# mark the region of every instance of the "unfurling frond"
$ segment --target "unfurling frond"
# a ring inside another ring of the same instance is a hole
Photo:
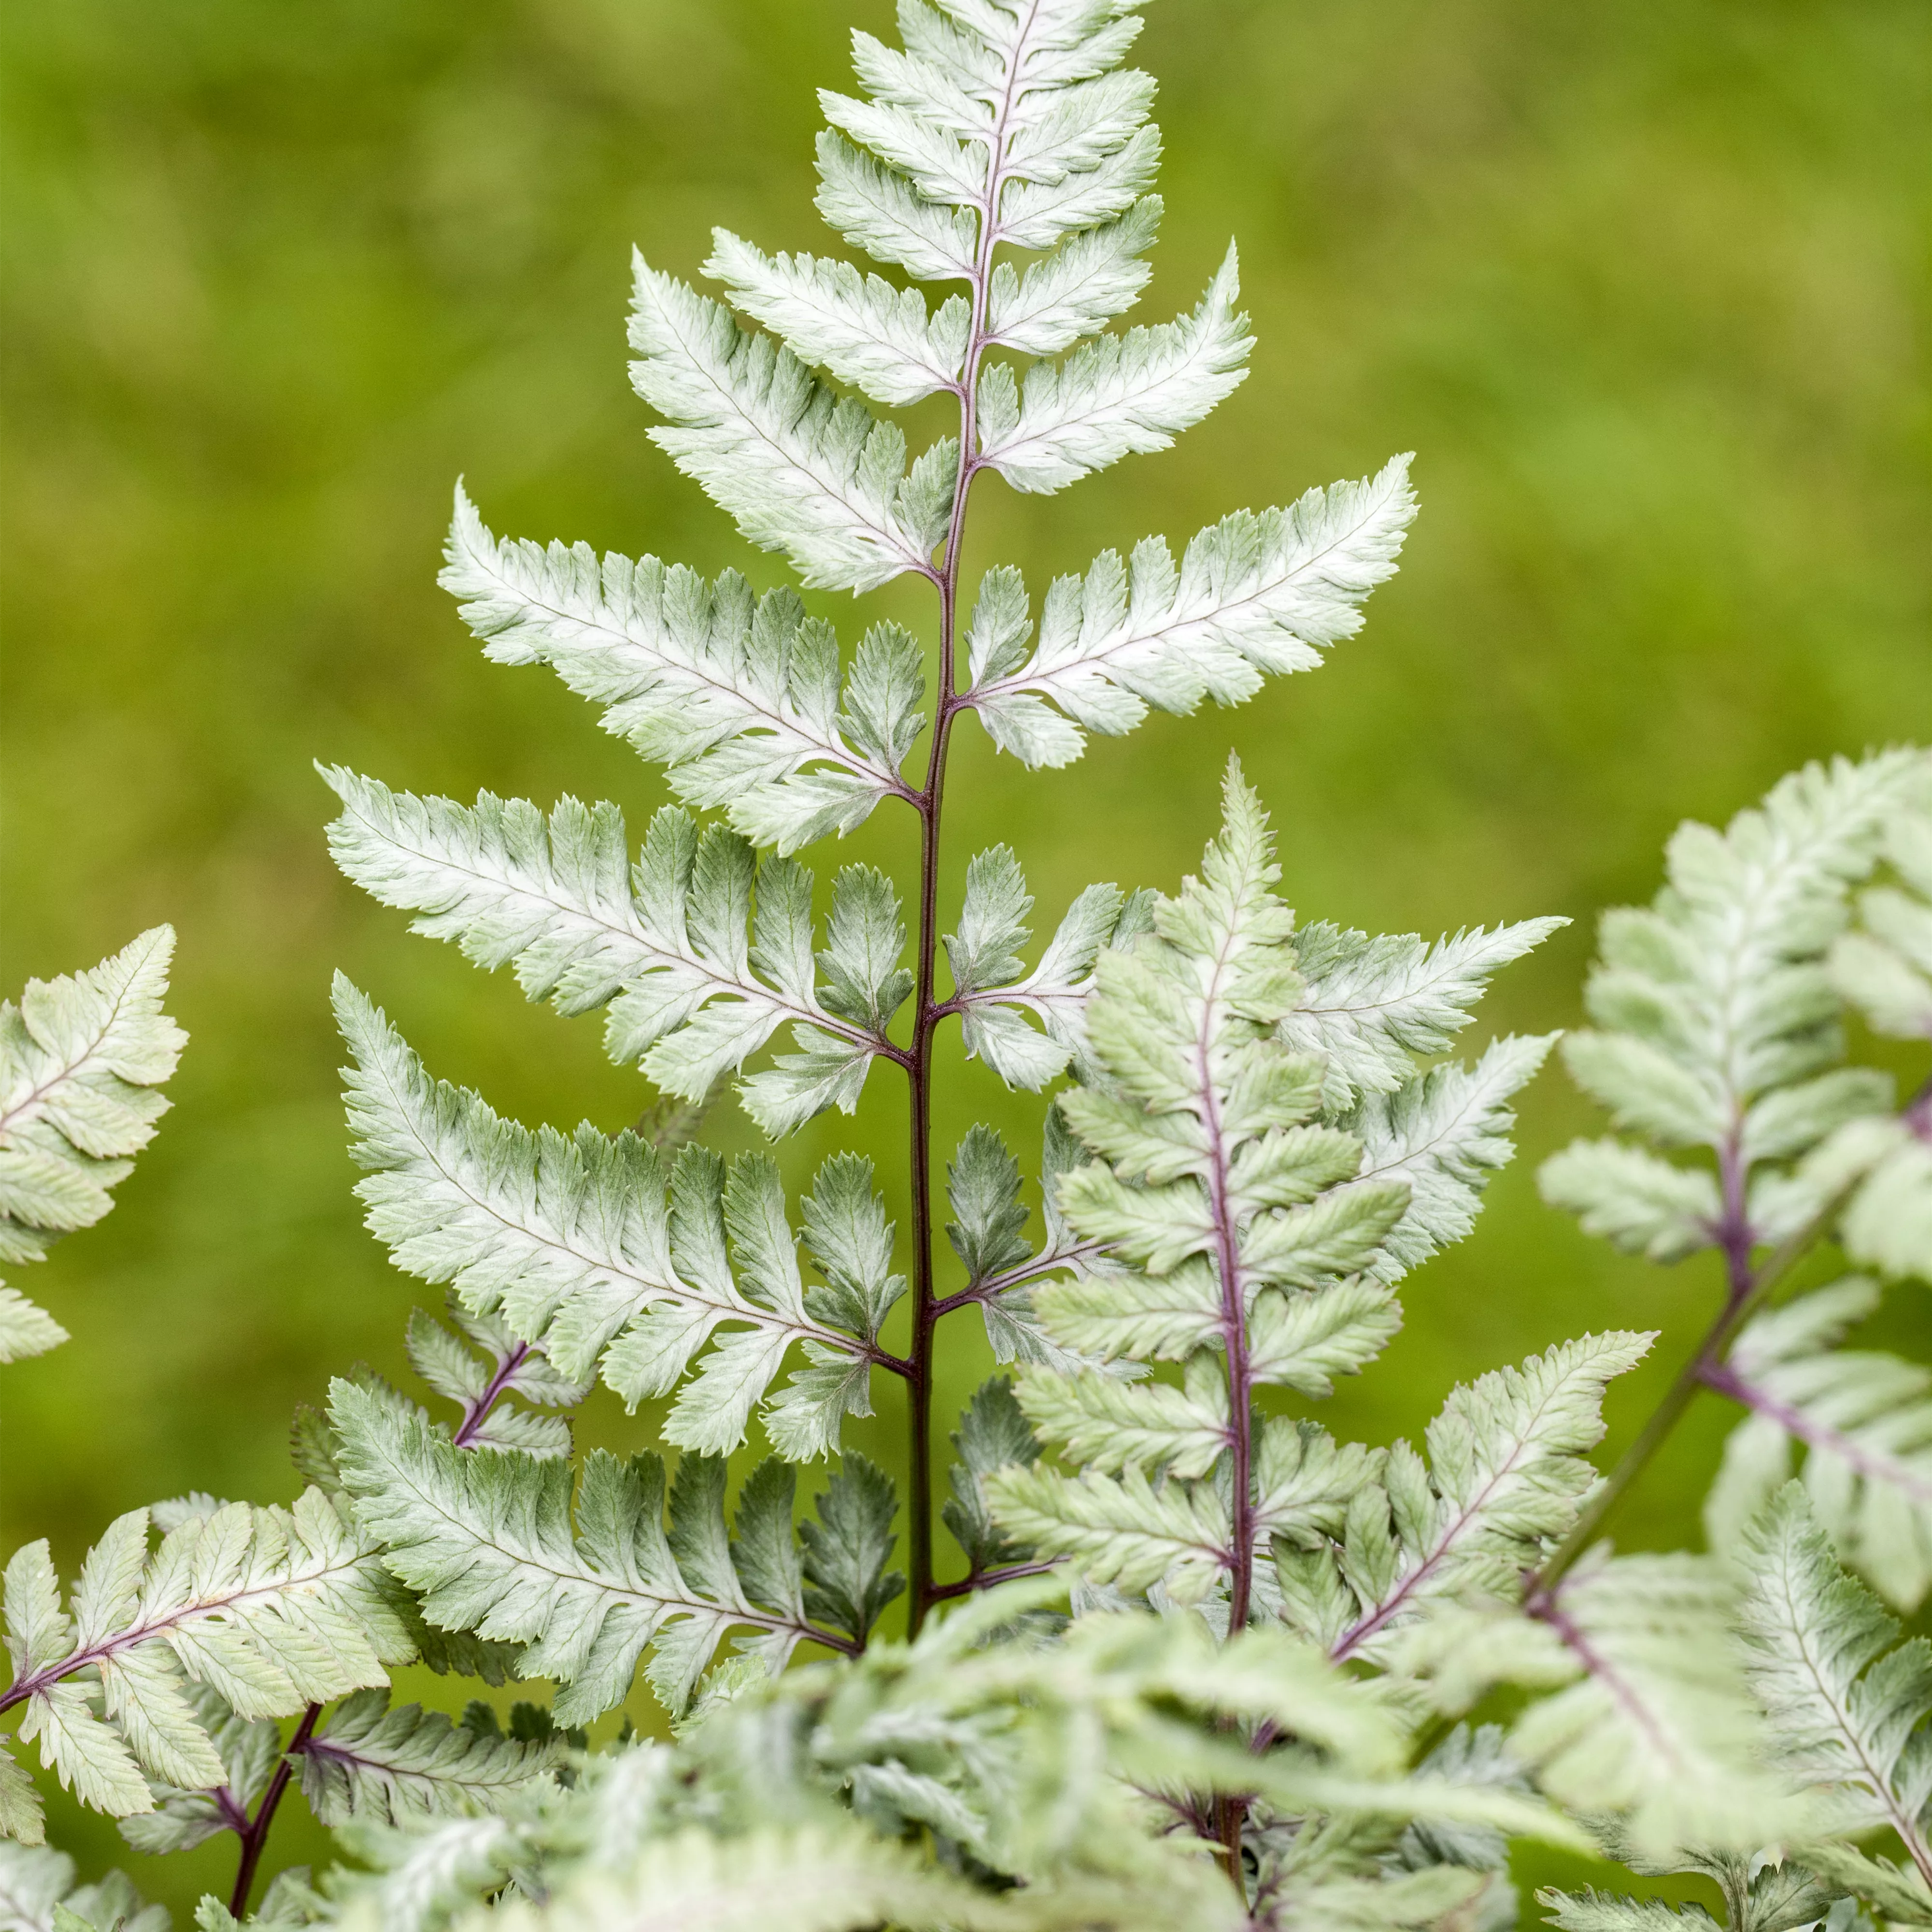
[[[808,1360],[764,1408],[766,1430],[782,1453],[800,1460],[833,1449],[844,1414],[867,1414],[878,1329],[904,1283],[890,1270],[891,1238],[865,1162],[835,1160],[822,1170],[806,1228],[828,1285],[808,1290],[802,1283],[775,1166],[766,1157],[742,1157],[729,1174],[717,1155],[688,1146],[670,1166],[628,1132],[610,1140],[585,1124],[572,1138],[500,1120],[477,1096],[433,1081],[382,1015],[344,982],[338,1012],[356,1062],[347,1090],[358,1159],[376,1172],[358,1185],[373,1232],[392,1246],[398,1265],[431,1282],[452,1284],[463,1306],[540,1348],[567,1382],[596,1372],[629,1403],[670,1394],[707,1346],[664,1426],[671,1442],[711,1454],[734,1448],[794,1343]]]
[[[148,1780],[182,1790],[207,1789],[224,1783],[224,1766],[184,1688],[188,1679],[206,1685],[244,1719],[290,1714],[313,1702],[387,1681],[384,1666],[406,1661],[414,1654],[371,1536],[317,1490],[310,1490],[290,1510],[230,1504],[188,1510],[151,1550],[149,1511],[140,1509],[118,1519],[86,1560],[66,1610],[45,1541],[19,1550],[6,1568],[4,1608],[14,1681],[0,1696],[0,1710],[23,1704],[20,1738],[39,1740],[43,1760],[85,1804],[122,1817],[154,1808]]]
[[[807,616],[795,592],[779,588],[758,596],[735,571],[709,582],[683,566],[595,555],[586,545],[548,547],[494,538],[460,488],[441,580],[494,662],[550,664],[572,689],[604,708],[604,728],[666,768],[674,791],[693,808],[724,811],[742,833],[785,853],[831,832],[852,830],[887,796],[907,791],[897,769],[918,729],[926,682],[916,644],[894,626],[869,632],[842,680],[838,641],[828,624]]]
[[[1932,1584],[1932,1372],[1891,1354],[1840,1348],[1846,1330],[1877,1309],[1880,1292],[1871,1282],[1853,1276],[1757,1316],[1740,1334],[1725,1361],[1706,1372],[1706,1382],[1750,1412],[1732,1435],[1705,1511],[1714,1546],[1732,1548],[1790,1475],[1793,1444],[1804,1450],[1803,1480],[1814,1511],[1846,1559],[1902,1610],[1916,1609]]]
[[[1208,697],[1224,705],[1242,703],[1258,691],[1263,676],[1312,668],[1324,647],[1356,633],[1363,598],[1391,574],[1415,505],[1402,457],[1370,480],[1310,490],[1290,509],[1237,514],[1195,538],[1178,570],[1164,542],[1152,537],[1136,545],[1129,564],[1106,552],[1085,577],[1057,579],[1044,602],[1036,647],[1027,654],[1029,623],[1022,592],[1018,623],[976,634],[968,699],[997,743],[1030,766],[1063,766],[1082,755],[1086,730],[1114,736],[1134,728],[1152,708],[1186,715]]]
[[[0,1002],[0,1262],[38,1260],[61,1234],[94,1224],[110,1209],[110,1190],[130,1172],[129,1158],[148,1144],[168,1102],[158,1088],[173,1072],[187,1036],[162,1011],[175,935],[167,926],[152,928],[93,969],[46,982],[30,980],[18,1003]],[[9,1339],[0,1360],[40,1352],[64,1338],[54,1324],[28,1303],[0,1310]]]
[[[790,1131],[824,1107],[854,1108],[890,1010],[872,1026],[842,1016],[814,986],[811,874],[788,860],[757,863],[746,840],[714,827],[700,834],[687,814],[670,807],[655,815],[634,876],[618,812],[562,800],[548,822],[532,805],[482,795],[473,810],[446,800],[394,794],[374,781],[328,772],[346,809],[331,829],[332,848],[343,871],[383,902],[418,912],[417,932],[458,941],[466,956],[490,968],[511,962],[526,993],[576,1013],[609,1003],[606,1047],[620,1064],[636,1063],[663,1090],[695,1102],[791,1022],[808,1056],[784,1056],[740,1087],[746,1107],[774,1137]],[[840,904],[850,897],[854,868],[840,879]]]
[[[622,1701],[646,1647],[654,1652],[646,1675],[671,1710],[681,1710],[724,1636],[740,1630],[739,1647],[778,1669],[802,1637],[847,1648],[851,1640],[809,1621],[791,1528],[792,1474],[776,1460],[762,1466],[740,1496],[734,1544],[725,1528],[723,1460],[687,1453],[670,1490],[668,1531],[664,1463],[652,1454],[621,1460],[601,1450],[586,1459],[572,1517],[573,1473],[566,1464],[516,1452],[459,1450],[425,1424],[371,1392],[338,1380],[332,1389],[344,1475],[362,1517],[382,1540],[391,1568],[422,1597],[424,1616],[435,1625],[524,1645],[520,1672],[557,1679],[559,1720],[582,1723]],[[821,1525],[821,1536],[842,1552],[848,1547],[838,1529]],[[868,1555],[850,1559],[870,1579]]]

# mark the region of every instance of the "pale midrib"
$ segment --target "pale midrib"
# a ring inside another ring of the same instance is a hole
[[[846,1648],[810,1624],[753,1609],[689,1595],[680,1596],[614,1580],[588,1567],[567,1569],[542,1556],[506,1545],[460,1517],[416,1480],[398,1459],[391,1458],[389,1475],[406,1484],[423,1508],[450,1528],[445,1534],[476,1548],[491,1552],[515,1571],[536,1571],[577,1589],[593,1589],[607,1596],[670,1613],[702,1615],[723,1622],[740,1622],[772,1631],[788,1633],[838,1648]],[[546,1633],[538,1633],[536,1637],[513,1641],[538,1642]],[[386,1539],[392,1549],[398,1539]]]
[[[1012,437],[984,452],[982,460],[994,467],[1074,428],[1102,423],[1144,407],[1148,399],[1213,360],[1210,346],[1214,339],[1205,317],[1198,322],[1192,315],[1166,327],[1195,327],[1196,334],[1184,356],[1147,372],[1140,380],[1117,381],[1089,405],[1042,418],[1028,426],[1023,413]],[[1124,341],[1126,338],[1108,338],[1109,340]]]
[[[1471,1088],[1466,1103],[1430,1137],[1407,1145],[1397,1158],[1373,1168],[1365,1168],[1355,1177],[1358,1183],[1399,1174],[1454,1138],[1459,1130],[1473,1120],[1478,1120],[1490,1107],[1501,1105],[1510,1097],[1508,1094],[1492,1099],[1487,1089],[1478,1085]]]
[[[252,1604],[302,1592],[356,1575],[371,1558],[367,1553],[346,1562],[332,1564],[272,1582],[247,1586],[220,1598],[188,1605],[145,1624],[82,1648],[58,1662],[31,1672],[0,1694],[0,1712],[41,1692],[75,1672],[204,1618],[242,1610]]]
[[[872,1352],[856,1338],[762,1310],[752,1304],[722,1301],[694,1289],[675,1275],[668,1283],[653,1281],[630,1267],[577,1249],[560,1237],[513,1220],[495,1204],[478,1195],[442,1159],[417,1125],[416,1113],[384,1068],[381,1075],[396,1117],[406,1123],[410,1136],[427,1166],[466,1203],[499,1226],[571,1261],[589,1273],[609,1275],[634,1285],[644,1298],[658,1296],[716,1312],[717,1321],[740,1321],[761,1328],[782,1330],[798,1338],[814,1340],[869,1358]]]
[[[670,304],[658,304],[658,314],[664,326],[676,340],[690,368],[698,373],[712,394],[728,406],[728,412],[785,469],[806,479],[820,500],[832,504],[872,536],[880,546],[901,560],[903,568],[928,575],[931,571],[925,559],[910,548],[904,533],[895,520],[880,524],[860,511],[842,494],[840,488],[775,438],[739,399],[732,387],[712,372],[674,319]],[[675,427],[702,430],[704,425],[682,424]]]
[[[1917,1821],[1898,1801],[1888,1779],[1873,1762],[1864,1740],[1830,1684],[1812,1647],[1810,1621],[1787,1589],[1783,1592],[1786,1634],[1792,1639],[1796,1653],[1849,1754],[1926,1882],[1932,1885],[1932,1854]]]
[[[620,926],[580,904],[564,899],[518,880],[506,880],[440,852],[424,850],[374,822],[364,813],[345,802],[344,816],[354,818],[377,842],[425,865],[457,873],[496,892],[526,897],[638,948],[653,962],[620,984],[626,987],[652,970],[695,970],[722,994],[764,1004],[784,1016],[820,1027],[874,1053],[880,1051],[880,1040],[812,1006],[800,1005],[758,981],[731,978],[694,953],[667,950],[652,940],[640,926]],[[406,906],[427,918],[449,916]]]
[[[439,1787],[455,1786],[468,1792],[490,1792],[524,1781],[530,1774],[527,1768],[516,1766],[494,1777],[452,1772],[426,1771],[403,1767],[354,1744],[346,1744],[326,1736],[313,1738],[296,1748],[299,1755],[350,1766],[397,1784],[408,1784],[433,1790]]]
[[[591,620],[565,607],[547,601],[534,591],[503,575],[499,562],[491,574],[504,601],[541,612],[558,622],[609,638],[614,643],[662,660],[664,677],[685,677],[726,696],[754,714],[757,726],[802,742],[798,762],[821,757],[886,788],[902,789],[897,775],[886,773],[837,740],[827,742],[811,730],[803,718],[775,711],[743,688],[711,675],[693,658],[676,658],[662,649],[642,641],[621,625]]]
[[[108,1012],[82,1052],[0,1113],[0,1145],[9,1133],[38,1118],[46,1098],[58,1088],[78,1078],[115,1030],[141,970],[138,966],[116,993]]]
[[[1263,603],[1290,588],[1360,537],[1385,506],[1378,497],[1366,514],[1318,552],[1246,594],[1198,614],[1172,616],[1164,624],[1128,634],[1112,644],[1042,667],[1038,660],[1010,676],[968,692],[962,700],[963,704],[1042,688],[1109,662],[1136,648],[1168,641],[1174,633],[1192,627],[1208,628],[1228,624],[1251,607]]]
[[[1539,1402],[1513,1445],[1508,1458],[1493,1471],[1478,1493],[1464,1504],[1422,1562],[1406,1575],[1391,1594],[1370,1614],[1346,1631],[1331,1648],[1330,1656],[1340,1661],[1382,1629],[1453,1552],[1456,1544],[1481,1517],[1499,1486],[1517,1474],[1526,1459],[1540,1448],[1536,1427],[1565,1390],[1565,1384],[1558,1384]]]

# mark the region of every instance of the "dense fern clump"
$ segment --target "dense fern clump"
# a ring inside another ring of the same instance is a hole
[[[1301,916],[1277,892],[1270,823],[1237,765],[1198,873],[1171,897],[1108,884],[1078,894],[1036,951],[1026,880],[1004,846],[976,854],[954,908],[938,888],[948,746],[967,716],[1030,767],[1078,758],[1090,734],[1252,697],[1352,634],[1413,514],[1406,458],[1284,507],[1236,512],[1185,543],[1150,535],[1035,592],[1012,566],[963,581],[966,521],[982,471],[1046,495],[1124,457],[1156,451],[1225,399],[1251,346],[1232,248],[1196,308],[1108,332],[1136,303],[1160,214],[1151,81],[1124,64],[1139,25],[1121,0],[902,0],[902,43],[854,37],[857,95],[823,95],[820,208],[872,268],[717,233],[705,272],[726,302],[642,262],[629,339],[652,440],[806,589],[924,580],[937,602],[932,638],[880,622],[855,640],[785,586],[500,537],[460,488],[442,578],[488,656],[548,667],[664,769],[678,800],[634,843],[616,806],[400,792],[328,766],[344,872],[566,1016],[602,1012],[608,1051],[660,1097],[630,1131],[508,1120],[428,1068],[370,997],[338,980],[336,1010],[368,1226],[452,1324],[418,1310],[406,1334],[424,1398],[358,1370],[296,1420],[300,1494],[287,1506],[189,1496],[110,1526],[64,1585],[44,1542],[6,1566],[14,1739],[144,1852],[234,1834],[234,1888],[201,1931],[315,1924],[386,1931],[1500,1932],[1528,1910],[1508,1874],[1513,1841],[1713,1881],[1734,1932],[1932,1923],[1932,1655],[1884,1604],[1910,1612],[1932,1590],[1932,1374],[1844,1342],[1895,1279],[1932,1278],[1932,1084],[1900,1105],[1891,1079],[1847,1056],[1855,1014],[1868,1033],[1932,1040],[1932,758],[1910,748],[1805,768],[1722,831],[1687,825],[1648,908],[1615,910],[1564,1055],[1610,1136],[1545,1166],[1544,1196],[1592,1233],[1664,1265],[1714,1249],[1726,1292],[1665,1402],[1607,1478],[1591,1462],[1608,1387],[1654,1335],[1557,1334],[1420,1422],[1415,1442],[1339,1441],[1315,1412],[1394,1335],[1426,1264],[1471,1232],[1551,1036],[1455,1056],[1489,980],[1562,922],[1376,937]],[[19,1263],[86,1226],[152,1130],[183,1037],[161,1012],[170,934],[0,1008],[0,1253]],[[159,1932],[123,1877],[82,1882],[44,1826],[31,1762],[0,1751],[0,1928]],[[1602,1534],[1612,1510],[1691,1400],[1712,1392],[1742,1409],[1708,1506],[1708,1550],[1619,1555]],[[772,1142],[904,1078],[911,1112],[909,1190],[836,1153],[795,1196],[766,1153],[729,1161],[698,1143],[724,1088]],[[932,1144],[935,1035],[956,1020],[968,1053],[1043,1102],[1037,1190],[983,1125]],[[1005,1370],[954,1420],[931,1412],[949,1318],[976,1312]],[[660,1442],[575,1454],[570,1416],[597,1384],[663,1405]],[[1619,1888],[1543,1893],[1547,1921],[1576,1932],[1711,1922]],[[878,812],[899,814],[918,851],[902,879],[797,856]],[[392,1700],[392,1672],[413,1663],[541,1700],[458,1718]],[[343,1862],[321,1875],[262,1868],[288,1792],[339,1832]],[[903,1384],[910,1486],[844,1444],[880,1388]],[[65,1339],[51,1316],[0,1288],[0,1360]],[[888,412],[945,396],[956,430],[915,452]],[[1834,1250],[1853,1270],[1792,1294],[1799,1263]],[[662,1736],[614,1715],[643,1679]]]

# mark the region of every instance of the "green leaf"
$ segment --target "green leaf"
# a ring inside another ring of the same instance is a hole
[[[913,974],[900,964],[906,938],[898,898],[889,879],[872,867],[860,866],[843,868],[836,880],[826,950],[818,955],[823,1002],[826,1010],[879,1036],[913,989]]]
[[[561,1735],[527,1742],[485,1734],[413,1705],[391,1709],[387,1689],[364,1690],[344,1700],[296,1750],[304,1795],[319,1820],[332,1828],[359,1819],[399,1826],[412,1821],[501,1810],[512,1796],[556,1763],[564,1746]]]
[[[947,1197],[957,1220],[947,1224],[946,1234],[968,1273],[969,1285],[976,1286],[1024,1262],[1032,1252],[1023,1234],[1029,1215],[1020,1197],[1020,1178],[1016,1162],[994,1130],[976,1124],[968,1131],[947,1169]]]
[[[1031,1468],[1042,1449],[1013,1394],[1012,1379],[1002,1376],[988,1378],[975,1393],[950,1439],[958,1460],[948,1472],[951,1496],[941,1506],[941,1517],[966,1556],[972,1575],[1025,1559],[1030,1550],[1004,1536],[995,1525],[988,1509],[982,1479],[1006,1467]]]
[[[581,1723],[622,1701],[646,1646],[656,1646],[649,1675],[658,1696],[674,1712],[681,1708],[722,1637],[734,1628],[754,1634],[741,1644],[777,1667],[801,1637],[821,1635],[797,1616],[756,1609],[736,1581],[722,1516],[722,1462],[691,1455],[680,1462],[676,1547],[665,1531],[664,1465],[649,1454],[623,1462],[601,1450],[586,1460],[572,1526],[572,1472],[563,1462],[505,1451],[460,1452],[423,1424],[340,1379],[332,1385],[332,1412],[341,1438],[343,1471],[362,1519],[382,1542],[391,1568],[421,1597],[430,1623],[524,1645],[520,1672],[554,1678],[562,1686],[554,1708],[560,1722]],[[700,1496],[694,1488],[707,1468],[718,1472],[718,1486]]]
[[[634,386],[668,422],[651,432],[652,439],[728,514],[750,542],[785,554],[808,587],[872,590],[907,571],[927,568],[925,552],[898,516],[895,499],[906,471],[904,434],[816,383],[798,358],[767,337],[740,332],[728,310],[651,268],[637,255],[630,333]]]
[[[1392,572],[1415,506],[1402,457],[1372,478],[1311,490],[1289,509],[1240,513],[1202,532],[1190,544],[1178,569],[1164,541],[1150,537],[1136,546],[1127,566],[1111,550],[1098,558],[1087,577],[1057,579],[1045,602],[1037,648],[1022,666],[975,680],[968,698],[996,743],[1032,766],[1066,765],[1083,754],[1087,730],[1118,736],[1136,728],[1152,708],[1187,715],[1206,697],[1225,705],[1243,703],[1258,691],[1263,677],[1314,668],[1323,649],[1360,629],[1361,602]]]
[[[804,1546],[805,1603],[808,1613],[843,1631],[862,1646],[883,1609],[904,1590],[903,1576],[885,1570],[896,1540],[892,1526],[898,1504],[890,1478],[862,1456],[848,1454],[836,1476],[817,1500],[819,1521],[804,1520],[798,1527]]]
[[[892,760],[841,735],[838,641],[829,624],[807,616],[796,592],[785,586],[756,596],[740,574],[726,571],[713,584],[682,566],[595,554],[585,544],[542,546],[494,537],[459,485],[442,580],[493,662],[514,664],[548,663],[572,689],[603,707],[604,728],[666,769],[674,794],[694,808],[722,810],[740,832],[787,854],[816,838],[856,828],[887,795],[903,790]]]
[[[166,926],[153,928],[92,970],[46,982],[30,980],[18,1003],[0,1002],[0,1262],[39,1260],[59,1234],[94,1224],[110,1210],[110,1190],[129,1171],[128,1159],[147,1144],[169,1102],[158,1090],[173,1072],[187,1036],[161,1010],[176,935]],[[45,1338],[46,1329],[16,1310],[10,1319]]]

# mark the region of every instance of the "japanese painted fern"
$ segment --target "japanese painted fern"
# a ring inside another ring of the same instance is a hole
[[[1032,767],[1077,759],[1091,734],[1252,696],[1350,636],[1414,506],[1406,459],[1030,588],[1015,568],[963,580],[968,513],[981,473],[1050,494],[1126,455],[1163,449],[1241,380],[1250,336],[1232,248],[1196,308],[1113,332],[1149,276],[1159,141],[1124,0],[902,0],[899,46],[855,37],[856,96],[822,95],[819,206],[868,267],[717,234],[704,270],[725,301],[638,260],[629,334],[657,445],[805,589],[869,592],[901,577],[932,593],[932,635],[883,621],[845,640],[785,586],[755,594],[745,578],[498,537],[460,488],[442,580],[493,661],[549,665],[680,800],[634,842],[616,806],[470,804],[329,767],[347,876],[566,1016],[602,1012],[606,1046],[660,1100],[632,1130],[530,1129],[428,1070],[386,1016],[340,980],[350,1119],[369,1226],[454,1325],[418,1310],[406,1352],[434,1407],[364,1371],[298,1416],[295,1459],[308,1486],[288,1508],[188,1498],[124,1516],[64,1592],[46,1544],[6,1568],[19,1740],[138,1850],[233,1832],[232,1896],[203,1900],[202,1930],[331,1924],[508,1928],[1503,1928],[1512,1840],[1713,1880],[1736,1932],[1932,1921],[1932,1666],[1841,1561],[1909,1610],[1932,1588],[1932,1401],[1926,1372],[1844,1348],[1882,1280],[1932,1274],[1932,1102],[1844,1059],[1846,1007],[1907,1040],[1932,1039],[1932,763],[1910,749],[1810,768],[1723,832],[1686,826],[1653,907],[1611,913],[1573,1076],[1619,1134],[1578,1143],[1544,1170],[1547,1197],[1659,1263],[1717,1250],[1726,1292],[1697,1352],[1607,1480],[1589,1462],[1606,1388],[1654,1338],[1557,1339],[1454,1391],[1414,1445],[1339,1442],[1310,1412],[1396,1334],[1416,1270],[1471,1230],[1552,1037],[1451,1056],[1496,970],[1562,922],[1532,920],[1443,940],[1300,921],[1279,892],[1263,803],[1232,764],[1200,874],[1172,897],[1098,884],[1081,893],[1036,953],[1018,858],[999,845],[970,857],[960,903],[942,907],[942,808],[951,738],[968,716]],[[104,1212],[181,1037],[159,1012],[165,934],[0,1018],[0,1246],[16,1262]],[[1711,1553],[1616,1554],[1599,1532],[1647,1458],[1700,1388],[1744,1408],[1709,1508]],[[124,1879],[76,1886],[29,1777],[0,1756],[0,1926],[152,1928]],[[795,1198],[774,1154],[728,1161],[695,1142],[728,1084],[764,1135],[782,1141],[882,1078],[908,1083],[910,1188],[850,1153],[821,1164]],[[949,1156],[932,1144],[935,1036],[956,1022],[1011,1088],[1043,1093],[1038,1224],[1012,1152],[975,1126]],[[319,1882],[285,1871],[250,1915],[268,1834],[298,1785],[350,1861]],[[1009,1372],[979,1390],[955,1425],[931,1412],[950,1318],[976,1310]],[[827,894],[796,855],[879,811],[916,846],[902,882],[862,865],[836,868]],[[412,1660],[490,1685],[532,1678],[547,1704],[391,1706],[390,1673]],[[569,1415],[602,1382],[630,1411],[662,1403],[660,1444],[577,1456]],[[1663,1927],[1680,1914],[1619,1890],[1544,1894],[1551,1922],[1574,1928]],[[843,1441],[896,1378],[904,1386],[908,1487]],[[0,1355],[62,1339],[52,1317],[0,1290]],[[956,427],[914,452],[888,411],[947,398]],[[1780,1299],[1822,1242],[1869,1272]],[[640,1675],[664,1709],[657,1741],[612,1729]]]

